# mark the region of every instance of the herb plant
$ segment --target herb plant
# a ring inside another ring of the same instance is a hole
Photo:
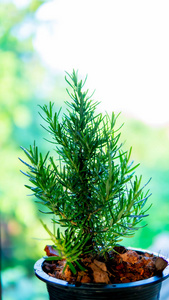
[[[30,185],[26,185],[37,199],[37,202],[47,207],[49,211],[45,213],[51,213],[51,222],[56,225],[57,230],[52,231],[41,221],[58,252],[58,257],[55,259],[66,259],[66,264],[75,272],[74,264],[77,264],[80,268],[80,259],[81,255],[90,252],[102,255],[106,258],[107,253],[114,248],[116,244],[120,242],[122,238],[132,236],[135,231],[140,227],[138,225],[143,218],[147,216],[145,205],[149,196],[149,191],[144,192],[145,185],[141,185],[142,177],[135,176],[135,169],[139,166],[130,161],[131,151],[123,151],[123,145],[119,143],[120,135],[119,129],[115,131],[115,124],[117,118],[113,112],[111,117],[106,113],[104,116],[100,113],[96,114],[96,108],[99,102],[93,102],[87,91],[83,91],[85,81],[78,80],[78,73],[74,71],[71,75],[67,74],[66,81],[69,86],[68,93],[71,99],[70,102],[66,102],[67,108],[67,113],[60,117],[61,111],[57,112],[54,111],[54,103],[42,106],[40,115],[45,122],[46,126],[42,125],[52,137],[50,141],[54,146],[57,156],[51,157],[49,151],[44,157],[41,153],[35,143],[28,149],[22,148],[29,160],[29,163],[22,161],[28,168],[28,172],[23,174],[29,177]]]

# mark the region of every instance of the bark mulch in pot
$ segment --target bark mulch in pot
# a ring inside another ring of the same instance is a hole
[[[43,270],[49,275],[56,278],[61,279],[73,284],[77,285],[83,283],[103,283],[107,284],[124,283],[132,282],[140,280],[149,278],[153,276],[162,274],[162,272],[168,264],[166,260],[153,254],[147,253],[140,253],[133,250],[129,250],[121,246],[119,246],[109,253],[106,262],[103,257],[99,257],[95,255],[85,255],[81,257],[81,264],[85,269],[85,271],[82,271],[75,266],[77,271],[75,276],[67,265],[65,272],[63,274],[63,269],[65,264],[65,260],[61,260],[45,261],[43,265]],[[50,246],[46,246],[45,249],[47,256],[56,256],[57,254],[55,250]]]

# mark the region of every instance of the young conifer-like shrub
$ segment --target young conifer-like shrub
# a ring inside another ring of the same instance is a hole
[[[106,113],[104,116],[100,113],[96,114],[96,108],[99,102],[93,102],[88,94],[88,90],[84,91],[84,82],[78,80],[78,74],[74,70],[71,75],[67,74],[66,81],[69,87],[68,93],[70,98],[70,102],[66,102],[67,108],[67,114],[61,115],[61,110],[54,112],[54,103],[50,103],[41,107],[40,115],[45,122],[43,126],[49,134],[49,138],[57,155],[51,157],[49,152],[43,156],[35,143],[28,149],[22,148],[30,162],[21,161],[26,165],[28,172],[24,173],[30,181],[30,185],[26,185],[37,199],[37,202],[45,206],[48,210],[44,210],[50,214],[52,223],[56,225],[57,230],[52,231],[42,220],[41,223],[48,233],[59,255],[54,259],[66,259],[65,269],[68,264],[72,271],[75,272],[75,265],[81,268],[80,261],[81,255],[87,253],[95,253],[101,255],[106,259],[107,253],[113,249],[124,237],[132,236],[135,231],[139,228],[141,220],[148,215],[145,205],[150,195],[148,191],[144,191],[147,184],[142,185],[142,177],[135,176],[135,169],[139,166],[130,161],[131,151],[123,151],[123,145],[119,143],[120,133],[115,127],[117,117],[114,113],[110,116]]]

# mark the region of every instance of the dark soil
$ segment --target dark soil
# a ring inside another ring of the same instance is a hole
[[[99,257],[95,255],[86,255],[82,256],[80,264],[87,270],[82,271],[75,266],[77,271],[75,276],[67,265],[65,272],[62,272],[65,264],[65,260],[57,261],[56,260],[50,261],[45,261],[43,265],[43,270],[49,275],[56,278],[60,279],[65,280],[70,283],[76,284],[87,283],[103,283],[107,284],[120,283],[126,283],[140,280],[149,278],[155,275],[161,275],[163,271],[168,264],[167,261],[160,257],[158,257],[152,254],[146,253],[137,252],[132,250],[129,250],[121,246],[119,246],[109,253],[106,262],[103,257]],[[54,249],[50,246],[46,246],[45,251],[48,256],[55,256],[57,255]]]

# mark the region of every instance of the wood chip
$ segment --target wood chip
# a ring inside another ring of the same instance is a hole
[[[97,261],[99,260],[94,259],[94,264],[100,268],[101,270],[106,272],[107,270],[106,264],[103,262]]]
[[[96,283],[103,283],[107,284],[110,283],[109,277],[107,272],[104,271],[99,268],[101,267],[98,267],[95,263],[91,263],[90,266],[91,270],[92,268],[94,281]]]
[[[166,260],[161,257],[157,257],[155,262],[155,266],[157,271],[161,272],[167,267],[168,263]]]
[[[129,250],[123,254],[120,254],[120,256],[124,262],[128,262],[133,264],[138,262],[139,258],[139,256],[135,251]]]

